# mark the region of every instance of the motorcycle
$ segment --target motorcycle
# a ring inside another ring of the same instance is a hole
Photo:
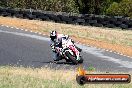
[[[68,62],[73,62],[71,63],[76,64],[83,63],[83,59],[82,56],[81,56],[79,51],[75,46],[72,41],[72,39],[69,39],[65,40],[67,39],[62,39],[62,48],[58,47],[55,47],[55,51],[59,54],[60,57],[65,59],[67,63]]]

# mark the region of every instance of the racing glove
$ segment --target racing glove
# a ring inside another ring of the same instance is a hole
[[[49,45],[51,46],[53,52],[55,52],[55,48],[54,44]]]

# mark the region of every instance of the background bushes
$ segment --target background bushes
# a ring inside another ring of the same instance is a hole
[[[113,2],[107,10],[106,13],[108,15],[112,15],[112,16],[116,15],[121,16],[127,16],[132,17],[132,0],[123,0],[119,3],[115,2]]]
[[[132,17],[132,0],[0,0],[0,6],[5,7],[17,8],[28,9],[30,8],[38,10],[54,11],[57,12],[68,12],[68,13],[70,12],[84,14],[92,14],[105,15],[116,16],[114,15],[119,16],[127,16]]]

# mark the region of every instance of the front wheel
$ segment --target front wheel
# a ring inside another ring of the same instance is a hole
[[[66,50],[65,54],[73,64],[77,65],[78,63],[78,62],[75,57],[76,56],[71,55],[71,53],[67,51]]]

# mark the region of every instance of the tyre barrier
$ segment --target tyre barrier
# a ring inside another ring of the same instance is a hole
[[[114,28],[117,27],[113,24],[108,24],[104,26],[110,28]]]
[[[84,25],[85,21],[84,19],[79,19],[75,20],[76,22],[77,23],[80,25]]]
[[[15,14],[14,16],[18,18],[23,18],[23,14]]]
[[[89,20],[88,22],[92,27],[94,23],[95,25],[97,22],[97,20]]]
[[[49,18],[50,19],[56,22],[61,22],[60,18],[55,15],[51,14],[47,14],[47,15]]]
[[[102,22],[101,22],[103,26],[108,25],[106,24],[110,24],[109,21],[104,21]]]
[[[62,22],[64,22],[68,24],[76,24],[76,21],[73,21],[72,18],[67,17],[69,16],[61,16],[61,18],[60,18]]]
[[[49,17],[42,15],[38,17],[40,18],[39,19],[43,21],[50,21]]]
[[[132,29],[132,20],[130,20],[128,24],[128,28]]]
[[[103,27],[103,25],[98,23],[95,23],[91,26],[99,27]]]
[[[78,19],[78,17],[76,16],[70,16],[68,17],[74,21]]]
[[[29,14],[28,13],[26,17],[31,20],[36,19],[36,15]]]
[[[33,20],[34,18],[35,20],[38,19],[44,21],[52,21],[60,23],[73,24],[84,25],[88,26],[91,25],[89,26],[104,27],[115,28],[119,27],[119,28],[128,30],[128,29],[132,30],[132,19],[127,17],[119,16],[112,16],[114,17],[103,15],[87,14],[78,14],[62,12],[57,12],[47,11],[28,9],[24,9],[16,8],[18,9],[6,8],[0,7],[0,15],[5,17],[8,16],[12,17],[16,16],[15,17]]]
[[[127,29],[128,27],[129,26],[125,24],[122,24],[118,26],[123,29]]]
[[[120,27],[118,26],[122,24],[122,21],[116,21],[115,24],[115,26]]]
[[[2,12],[1,15],[2,16],[4,17],[11,16],[11,14],[6,12]]]

